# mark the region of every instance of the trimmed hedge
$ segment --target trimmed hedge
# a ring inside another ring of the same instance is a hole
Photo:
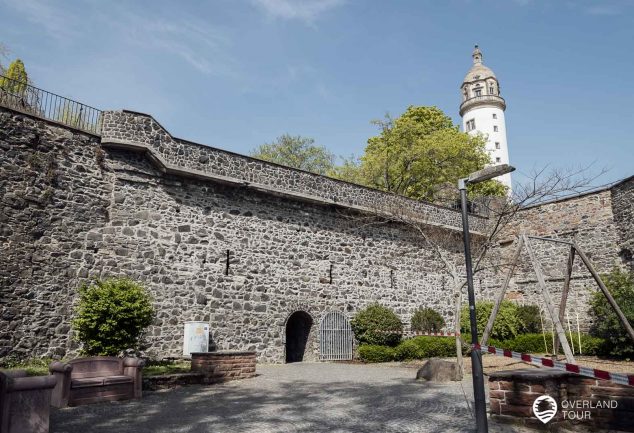
[[[418,308],[413,315],[411,321],[411,330],[419,332],[438,332],[442,330],[445,325],[445,321],[441,315],[438,312],[431,308]]]
[[[451,337],[441,337],[419,336],[404,341],[396,347],[396,360],[402,360],[425,359],[435,357],[453,357],[456,353],[455,338]]]
[[[527,334],[519,335],[513,339],[501,342],[496,347],[504,348],[523,353],[552,353],[553,349],[552,333],[545,333],[546,345],[544,342],[544,335],[540,333]],[[603,339],[586,334],[581,334],[581,347],[583,355],[599,356],[606,355],[609,353],[605,350],[605,342]],[[572,333],[572,343],[568,332],[566,337],[571,348],[574,346],[574,351],[577,355],[579,350],[578,343],[579,339],[576,333]],[[558,353],[563,353],[561,346]]]
[[[396,352],[394,348],[387,346],[381,345],[361,344],[358,350],[359,356],[362,361],[372,363],[383,362],[387,362],[394,361],[396,357]]]
[[[394,346],[398,345],[402,337],[402,330],[403,326],[397,315],[389,308],[376,304],[372,304],[357,313],[351,321],[351,326],[356,339],[361,343],[359,344]]]

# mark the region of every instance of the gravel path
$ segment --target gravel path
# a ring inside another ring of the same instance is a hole
[[[391,365],[369,365],[310,363],[280,365],[259,365],[257,378],[211,386],[190,386],[172,390],[146,393],[141,401],[106,403],[51,411],[51,433],[89,433],[234,432],[304,432],[309,433],[330,432],[398,433],[415,432],[471,432],[474,423],[463,392],[471,397],[471,380],[469,375],[462,383],[437,384],[413,381],[415,370]],[[492,426],[491,431],[517,432],[516,428]]]

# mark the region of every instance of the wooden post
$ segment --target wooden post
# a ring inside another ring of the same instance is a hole
[[[486,326],[485,327],[481,341],[481,346],[486,346],[488,339],[493,327],[494,322],[499,310],[501,303],[502,302],[518,261],[522,250],[524,241],[522,235],[518,239],[518,243],[517,248],[513,257],[509,271],[500,290],[497,295],[496,299]]]
[[[571,245],[566,265],[564,285],[562,291],[561,302],[559,308],[559,319],[563,324],[569,290],[570,282],[573,269],[574,260],[575,256],[575,248]],[[554,353],[558,355],[559,347],[559,341],[555,341]]]
[[[585,253],[575,244],[573,245],[577,253],[590,272],[603,293],[614,310],[632,341],[634,341],[634,331],[632,327],[603,282]]]
[[[524,239],[525,245],[531,259],[539,285],[541,289],[545,304],[548,310],[555,327],[556,332],[565,354],[568,363],[575,363],[574,357],[566,338],[565,331],[557,314],[556,313],[551,297],[545,282],[545,279],[538,261],[534,252],[526,235],[521,235]]]

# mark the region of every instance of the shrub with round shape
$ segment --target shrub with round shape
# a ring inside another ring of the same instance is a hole
[[[402,337],[403,329],[402,323],[396,314],[389,308],[376,304],[372,304],[357,313],[351,321],[351,326],[356,339],[362,344],[366,344],[392,346],[396,346],[400,341]]]
[[[432,332],[439,332],[444,328],[445,322],[442,316],[432,308],[427,307],[425,308],[418,308],[413,315],[411,321],[411,327],[412,331],[429,333]]]
[[[92,284],[79,287],[79,302],[75,309],[75,316],[72,322],[72,326],[76,333],[76,339],[82,343],[81,352],[86,355],[99,355],[116,356],[127,350],[137,350],[140,338],[145,328],[151,324],[155,314],[150,297],[145,288],[138,283],[126,278],[113,278],[104,280],[95,280]]]

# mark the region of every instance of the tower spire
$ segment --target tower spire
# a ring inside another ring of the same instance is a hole
[[[474,50],[472,54],[474,64],[481,64],[482,62],[482,53],[477,44],[476,44],[474,48]]]

